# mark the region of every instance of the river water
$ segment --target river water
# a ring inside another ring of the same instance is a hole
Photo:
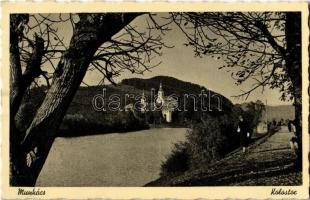
[[[186,128],[153,128],[153,129],[124,133],[117,133],[69,138],[56,138],[43,168],[37,181],[37,186],[98,186],[142,186],[149,182],[158,178],[161,164],[171,152],[174,143],[185,140]]]

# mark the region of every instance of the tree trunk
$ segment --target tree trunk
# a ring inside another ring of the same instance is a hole
[[[18,105],[17,103],[22,96],[20,94],[21,80],[22,74],[20,58],[20,54],[18,45],[20,36],[22,31],[20,27],[22,27],[23,20],[22,16],[16,15],[11,15],[10,18],[10,114],[14,116],[18,109]]]
[[[10,166],[11,172],[10,170],[11,180],[10,178],[11,183],[15,182],[14,177],[18,176],[17,175],[16,164],[20,158],[18,157],[19,147],[18,143],[22,139],[23,135],[18,131],[15,124],[14,117],[19,108],[19,104],[20,103],[23,95],[21,91],[22,81],[21,82],[22,76],[22,72],[21,67],[19,47],[18,48],[19,39],[22,33],[21,24],[25,22],[23,20],[27,20],[28,16],[26,15],[11,15],[10,18],[10,139],[9,137],[10,145]]]
[[[19,46],[18,45],[21,39],[23,32],[23,27],[28,21],[30,17],[26,14],[12,14],[10,17],[10,155],[11,183],[13,184],[17,181],[16,178],[20,172],[17,170],[17,166],[19,166],[22,159],[20,156],[20,143],[25,134],[25,133],[19,130],[16,125],[16,115],[21,105],[22,100],[26,90],[31,84],[35,78],[41,74],[41,62],[44,52],[44,40],[36,35],[35,40],[32,44],[32,52],[27,64],[24,74],[22,74]]]
[[[134,13],[126,14],[116,14],[110,13],[108,14],[80,14],[80,21],[76,24],[69,48],[63,55],[55,72],[52,84],[48,91],[44,100],[30,126],[26,132],[26,134],[21,143],[18,157],[19,161],[15,163],[18,169],[18,173],[15,178],[15,185],[34,186],[37,178],[43,166],[55,137],[58,128],[85,74],[94,54],[101,44],[111,39],[111,37],[119,31],[139,14]],[[26,154],[35,149],[36,147],[38,151],[36,157],[38,158],[30,167],[26,165]]]
[[[302,73],[301,56],[301,13],[293,12],[288,12],[286,15],[286,30],[285,28],[287,47],[287,51],[285,59],[286,63],[287,72],[291,80],[293,86],[293,90],[295,113],[295,117],[296,135],[298,139],[298,149],[296,163],[297,169],[300,170],[302,169],[302,78],[301,71]]]

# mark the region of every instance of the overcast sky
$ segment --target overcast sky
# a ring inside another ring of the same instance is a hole
[[[142,75],[132,74],[131,72],[125,71],[121,74],[121,76],[115,79],[118,82],[125,78],[139,77],[140,78],[148,78],[160,75],[169,76],[182,80],[198,84],[221,94],[225,96],[235,103],[241,103],[245,101],[244,99],[240,99],[232,98],[231,96],[242,93],[242,90],[249,90],[254,82],[248,82],[240,86],[236,86],[235,82],[225,68],[221,70],[217,68],[223,65],[222,59],[216,60],[210,57],[199,58],[195,57],[191,48],[184,46],[186,39],[182,32],[177,27],[171,26],[172,30],[167,32],[163,37],[166,44],[170,46],[174,46],[174,48],[164,48],[162,56],[155,59],[155,63],[161,61],[160,65],[146,72]],[[246,101],[253,101],[260,100],[265,103],[267,99],[269,105],[276,105],[291,104],[291,102],[284,102],[279,100],[280,94],[277,90],[272,90],[266,88],[262,94],[262,89],[258,89],[252,93]],[[83,81],[89,85],[97,85],[102,78],[102,74],[98,73],[98,71],[88,71]],[[59,28],[60,35],[64,35],[66,42],[67,44],[72,35],[72,27],[68,24],[61,24]],[[133,21],[132,24],[143,28],[145,26],[146,16],[140,16]]]

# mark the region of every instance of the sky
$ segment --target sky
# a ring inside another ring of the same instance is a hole
[[[229,72],[227,72],[225,68],[220,70],[218,68],[224,64],[223,59],[216,60],[210,57],[198,58],[200,57],[194,57],[194,53],[192,49],[184,45],[186,39],[183,33],[175,26],[171,26],[171,30],[165,33],[163,40],[168,46],[175,46],[172,48],[162,48],[162,55],[155,58],[154,60],[154,64],[161,60],[160,65],[150,71],[146,71],[143,75],[133,74],[128,71],[124,71],[120,76],[115,79],[116,82],[120,82],[123,78],[131,78],[135,77],[140,78],[148,78],[156,76],[170,76],[181,80],[198,84],[221,94],[229,99],[234,103],[242,103],[244,102],[260,100],[265,103],[267,100],[268,105],[288,105],[293,103],[291,102],[284,102],[279,99],[281,94],[277,90],[273,90],[265,88],[263,92],[260,88],[256,90],[249,96],[247,100],[239,98],[240,99],[231,97],[242,93],[242,90],[246,91],[252,87],[253,81],[249,81],[240,86],[237,86],[231,77]],[[87,85],[98,85],[103,75],[94,70],[95,71],[88,71],[83,80]],[[65,43],[68,44],[72,34],[72,28],[67,24],[61,24],[59,28],[59,33],[65,37]],[[146,16],[139,16],[130,24],[142,28],[145,27]]]
[[[230,75],[231,73],[227,72],[225,68],[220,70],[218,68],[224,64],[223,59],[216,60],[210,57],[206,57],[202,58],[198,57],[194,57],[194,53],[192,49],[184,45],[186,39],[183,33],[176,26],[172,26],[170,31],[166,32],[163,37],[165,44],[175,47],[171,48],[164,48],[162,55],[158,58],[161,62],[161,64],[155,68],[151,69],[151,71],[147,71],[142,75],[132,74],[131,72],[125,71],[121,74],[122,75],[114,80],[119,81],[125,78],[131,78],[135,77],[142,78],[148,78],[161,75],[174,77],[181,80],[198,84],[204,86],[209,89],[219,93],[230,99],[234,103],[243,103],[243,102],[260,100],[269,105],[282,105],[293,104],[290,102],[284,102],[279,99],[281,94],[276,90],[267,89],[265,88],[263,92],[261,88],[256,89],[246,100],[241,98],[240,99],[231,97],[242,93],[242,90],[246,91],[252,87],[253,81],[249,81],[240,86],[235,85],[235,80],[233,80]],[[103,76],[95,71],[89,71],[83,80],[88,84],[95,86],[102,77]],[[145,16],[140,16],[131,24],[139,26],[144,26]]]

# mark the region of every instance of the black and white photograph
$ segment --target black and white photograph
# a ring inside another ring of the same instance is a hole
[[[10,13],[9,18],[9,125],[9,186],[14,187],[117,187],[191,187],[204,186],[208,187],[225,186],[278,186],[267,195],[297,195],[297,191],[283,186],[303,186],[303,135],[302,52],[302,11],[262,11],[150,12],[134,12],[74,12]],[[17,191],[23,195],[30,191],[21,189]]]

